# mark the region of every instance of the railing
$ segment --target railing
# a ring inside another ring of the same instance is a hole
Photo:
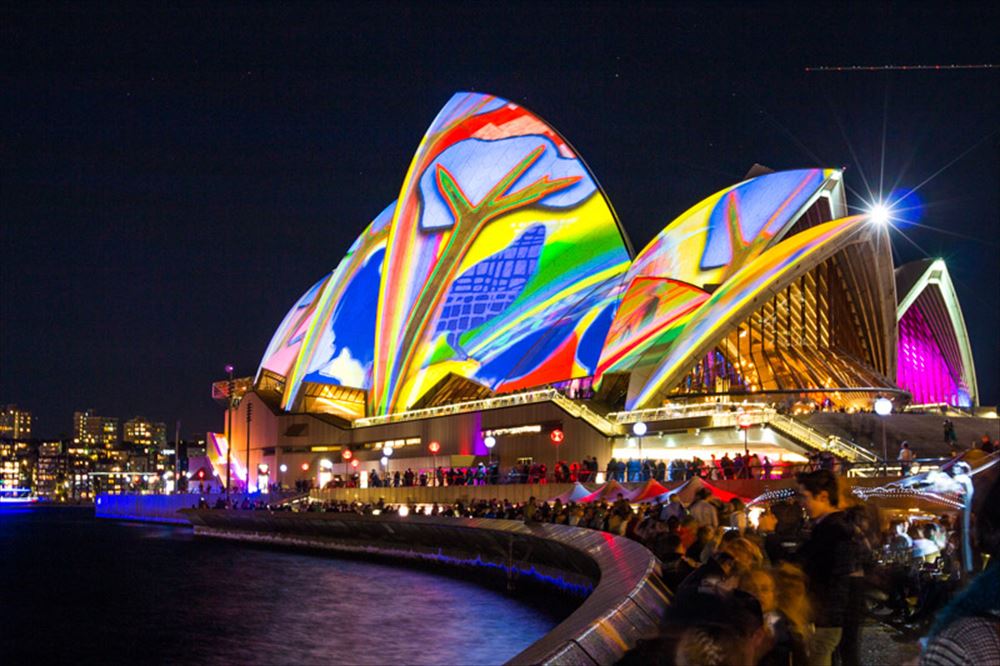
[[[719,416],[729,414],[735,415],[741,410],[747,413],[759,412],[768,410],[772,411],[766,403],[752,403],[718,402],[716,403],[698,403],[671,405],[654,408],[609,413],[606,418],[614,423],[625,424],[635,423],[640,421],[647,422],[665,421],[703,416]]]
[[[625,433],[621,427],[587,407],[564,396],[556,391],[552,401],[558,405],[568,413],[585,421],[606,436],[611,437]]]
[[[883,461],[879,458],[868,464],[851,464],[845,473],[850,477],[903,476],[902,465],[899,461]],[[938,469],[954,459],[939,457],[937,458],[917,458],[909,463],[909,476]]]
[[[851,442],[835,436],[826,436],[811,427],[791,418],[774,412],[770,414],[768,424],[776,430],[812,449],[830,451],[853,462],[861,460],[874,463],[880,459],[873,453]]]
[[[538,403],[553,400],[558,393],[554,388],[500,396],[478,400],[413,410],[357,419],[353,421],[354,427],[366,427],[396,423],[492,409]]]
[[[564,396],[555,389],[543,389],[534,391],[499,396],[478,400],[357,419],[353,423],[353,427],[368,427],[494,409],[546,402],[553,402],[574,417],[580,418],[593,426],[607,436],[622,434],[621,428],[590,409]]]

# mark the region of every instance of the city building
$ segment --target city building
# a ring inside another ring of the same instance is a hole
[[[13,404],[7,404],[0,411],[0,438],[15,439],[30,439],[32,432],[32,416],[31,412],[20,408]]]
[[[114,417],[106,417],[95,415],[95,409],[91,408],[83,411],[74,412],[74,432],[73,443],[89,447],[97,446],[109,449],[116,447],[119,442],[118,429],[118,419]]]
[[[123,434],[122,438],[124,442],[144,447],[155,447],[163,450],[166,446],[166,425],[161,422],[153,422],[141,416],[137,416],[132,419],[125,421],[123,425]]]
[[[21,439],[17,440],[5,438],[0,438],[0,489],[31,488],[33,472],[37,453],[30,443]]]
[[[220,479],[230,475],[239,486],[305,480],[322,485],[337,474],[460,465],[496,458],[505,466],[538,461],[552,468],[556,460],[635,455],[679,456],[752,447],[782,455],[802,455],[793,436],[759,420],[739,435],[729,423],[737,410],[787,414],[809,409],[868,410],[878,397],[889,397],[899,410],[913,400],[976,408],[975,375],[959,308],[942,263],[895,272],[885,215],[850,215],[841,170],[821,167],[775,172],[756,165],[743,181],[715,193],[681,213],[637,253],[592,173],[569,143],[545,121],[515,103],[485,94],[462,93],[449,100],[420,143],[396,200],[366,227],[337,266],[308,289],[281,320],[254,376],[219,381],[212,394],[227,409],[224,433],[209,433],[209,454]],[[925,360],[911,360],[919,342]],[[938,349],[933,372],[925,359]],[[641,421],[650,433],[632,430]]]

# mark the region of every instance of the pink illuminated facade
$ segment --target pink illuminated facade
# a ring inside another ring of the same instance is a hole
[[[971,351],[959,303],[944,261],[927,259],[902,266],[896,272],[899,301],[898,310],[897,385],[911,393],[913,405],[948,405],[958,407],[975,407],[978,403],[976,381]]]

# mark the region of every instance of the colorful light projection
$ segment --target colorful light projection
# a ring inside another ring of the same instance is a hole
[[[707,289],[713,289],[783,236],[823,191],[835,191],[841,196],[839,171],[828,169],[804,169],[766,174],[735,185],[706,198],[673,221],[638,254],[628,272],[629,289],[608,335],[608,343],[601,356],[598,373],[627,371],[643,363],[655,362],[667,349],[674,339],[664,333],[678,330],[678,323],[709,296]],[[670,280],[659,284],[638,281],[649,278]],[[637,320],[637,313],[654,313],[658,316],[643,315]]]
[[[591,173],[558,133],[533,114],[513,103],[490,95],[459,93],[450,100],[432,124],[411,163],[390,228],[379,298],[369,405],[373,415],[405,410],[450,372],[496,388],[529,377],[533,383],[547,383],[592,373],[598,354],[580,354],[581,343],[591,334],[587,324],[608,328],[608,304],[599,296],[592,308],[566,306],[584,303],[599,285],[624,274],[630,260],[617,221]],[[537,354],[529,365],[523,361],[544,337],[549,354]],[[558,334],[541,331],[558,321]],[[521,364],[511,380],[514,364]]]
[[[295,304],[285,316],[272,338],[265,352],[257,372],[256,379],[258,382],[262,372],[267,369],[284,377],[289,374],[290,369],[298,356],[303,339],[315,313],[315,305],[317,296],[330,281],[332,273],[325,276],[311,287]]]
[[[946,265],[942,259],[922,259],[903,266],[897,270],[899,340],[897,350],[897,384],[912,393],[915,404],[936,404],[945,403],[955,406],[970,407],[978,404],[978,389],[973,356],[958,297]]]
[[[606,341],[597,371],[598,375],[628,367],[628,363],[637,352],[646,352],[656,345],[669,345],[673,338],[660,335],[666,331],[679,331],[677,325],[683,318],[688,317],[710,296],[707,292],[686,283],[664,278],[639,277],[633,280],[621,302]]]
[[[629,280],[642,276],[670,278],[700,287],[720,284],[782,236],[824,189],[831,189],[834,182],[840,180],[840,172],[832,169],[806,169],[771,173],[748,180],[723,190],[703,200],[674,220],[637,255],[628,273]]]
[[[220,483],[225,484],[228,441],[224,433],[218,433],[208,432],[207,437],[207,455]],[[232,466],[232,481],[246,482],[246,467],[241,461],[238,454],[239,447],[235,447],[230,457],[230,462]]]
[[[370,385],[376,312],[379,295],[379,283],[390,221],[395,207],[394,202],[384,209],[356,240],[330,277],[316,301],[315,314],[303,329],[301,349],[288,373],[281,407],[288,409],[295,404],[304,381],[366,389]],[[342,405],[348,414],[357,408],[353,405]]]
[[[897,383],[911,393],[915,404],[948,404],[954,406],[968,407],[972,404],[968,389],[962,384],[960,372],[950,366],[939,346],[931,327],[924,317],[919,307],[910,307],[899,322],[898,358],[897,363]]]
[[[674,338],[674,343],[647,378],[634,386],[630,385],[625,409],[631,410],[654,405],[660,392],[681,378],[699,357],[703,356],[723,333],[724,329],[745,318],[755,307],[755,299],[769,290],[782,289],[785,280],[795,278],[797,268],[806,269],[826,259],[867,228],[865,216],[853,216],[811,227],[777,244],[740,269],[704,301],[693,315],[674,324],[666,333]]]

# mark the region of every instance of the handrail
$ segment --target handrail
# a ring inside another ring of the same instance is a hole
[[[572,416],[582,419],[606,436],[614,436],[622,433],[621,428],[594,411],[562,395],[558,390],[552,388],[526,392],[502,395],[483,399],[433,407],[392,413],[378,416],[360,418],[353,421],[352,426],[356,428],[376,426],[443,416],[545,402],[553,402]]]
[[[766,403],[719,402],[715,403],[698,403],[671,405],[637,410],[614,412],[607,414],[607,419],[615,423],[624,424],[646,421],[650,422],[663,421],[701,416],[712,416],[731,413],[736,414],[740,409],[749,412],[771,409]]]
[[[539,580],[589,593],[576,610],[537,641],[509,659],[508,664],[616,663],[641,640],[655,637],[671,596],[658,576],[659,562],[647,548],[629,539],[586,528],[495,519],[407,516],[364,516],[352,513],[310,513],[186,509],[181,512],[192,524],[198,536],[327,549],[346,553],[370,555],[464,567],[480,567],[513,577],[535,575]]]
[[[844,457],[853,462],[860,460],[871,462],[878,462],[878,457],[870,451],[853,443],[836,436],[825,436],[815,429],[794,419],[774,412],[770,416],[769,425],[809,447],[818,450],[826,450],[835,449]]]
[[[552,400],[567,412],[587,422],[605,435],[611,437],[617,435],[623,434],[623,429],[618,425],[614,423],[587,407],[564,396],[560,393],[557,390]]]

